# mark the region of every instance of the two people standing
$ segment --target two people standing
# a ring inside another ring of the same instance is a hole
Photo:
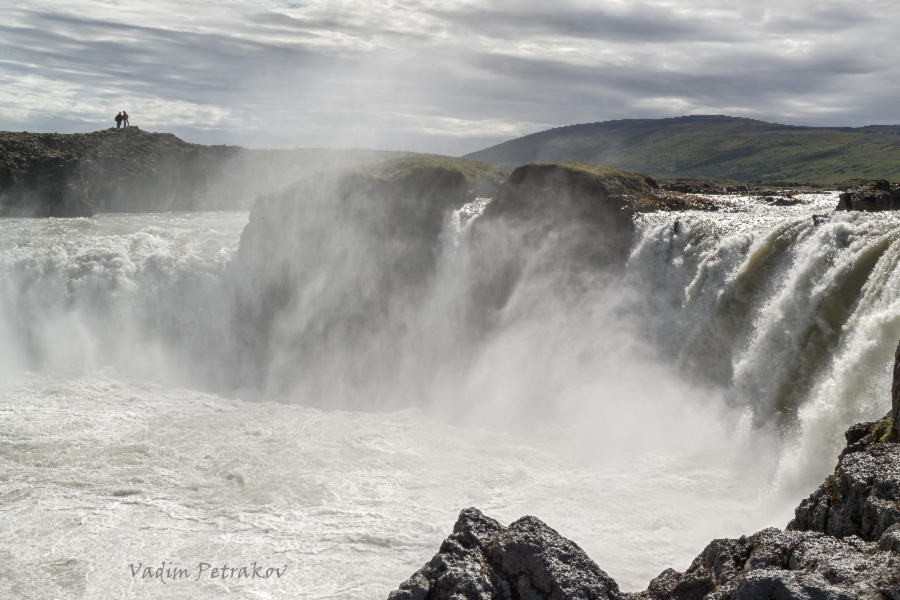
[[[116,115],[115,119],[116,123],[116,127],[119,128],[124,125],[124,127],[129,126],[129,118],[127,112],[121,111]]]

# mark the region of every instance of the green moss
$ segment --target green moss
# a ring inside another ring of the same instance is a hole
[[[362,168],[359,172],[385,179],[391,179],[406,176],[420,169],[427,169],[440,168],[461,173],[468,181],[472,182],[482,178],[489,178],[501,181],[508,176],[508,170],[471,160],[435,155],[406,157],[388,161]]]
[[[696,210],[717,210],[716,201],[694,195],[660,190],[652,178],[642,173],[630,172],[606,165],[599,165],[570,161],[561,166],[577,172],[590,174],[600,178],[609,190],[623,196],[626,201],[626,208],[638,212]]]
[[[890,414],[888,416],[878,421],[873,428],[872,433],[873,442],[889,442],[894,441],[892,437],[893,420]]]

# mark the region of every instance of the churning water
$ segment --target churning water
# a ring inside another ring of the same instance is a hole
[[[900,333],[900,225],[895,214],[832,214],[835,195],[815,195],[792,207],[768,207],[747,198],[731,198],[724,212],[642,215],[624,275],[554,280],[552,255],[531,254],[505,307],[476,335],[460,334],[458,320],[478,294],[466,294],[467,273],[491,257],[472,256],[464,230],[483,203],[448,217],[442,254],[425,292],[410,300],[409,331],[397,329],[403,314],[384,316],[385,333],[369,340],[402,339],[400,346],[379,346],[384,352],[403,353],[403,371],[372,386],[372,403],[365,405],[365,385],[349,400],[318,373],[291,372],[290,385],[273,385],[291,366],[269,371],[265,385],[224,385],[222,373],[249,359],[234,341],[235,289],[254,290],[248,273],[230,270],[248,213],[102,215],[90,220],[0,220],[0,598],[382,598],[433,555],[463,507],[476,506],[504,523],[532,513],[577,543],[627,590],[641,589],[665,567],[685,568],[709,540],[786,524],[796,503],[832,468],[848,424],[883,415],[889,404],[889,364]],[[310,282],[308,294],[324,294],[340,263],[324,253],[295,255]],[[238,567],[254,564],[286,570],[279,579],[196,578],[200,563]],[[346,357],[374,350],[350,346],[321,348],[315,363],[331,369]],[[132,575],[136,566],[188,568],[192,577],[161,580]],[[307,319],[325,318],[329,303],[309,301]],[[291,339],[269,352],[290,357]]]

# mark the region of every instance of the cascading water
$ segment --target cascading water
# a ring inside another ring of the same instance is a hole
[[[624,272],[597,269],[583,257],[583,230],[565,229],[527,240],[501,219],[475,226],[484,202],[466,206],[448,218],[434,256],[390,214],[355,213],[323,201],[290,208],[302,212],[303,236],[238,241],[247,214],[107,215],[89,219],[0,221],[0,515],[3,597],[217,598],[237,593],[259,598],[383,597],[433,553],[461,508],[473,505],[504,521],[533,513],[576,542],[626,589],[640,589],[665,567],[684,568],[708,540],[786,523],[793,506],[832,468],[845,426],[887,411],[891,352],[900,336],[897,216],[893,214],[832,214],[834,195],[816,195],[792,207],[767,207],[749,199],[731,199],[725,212],[642,215]],[[160,581],[132,576],[129,565],[160,566],[161,562],[195,570],[198,562],[289,566],[284,578],[264,581]],[[262,205],[251,219],[280,221]]]

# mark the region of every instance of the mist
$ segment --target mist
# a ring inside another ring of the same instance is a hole
[[[185,558],[219,539],[203,523],[219,518],[252,549],[276,543],[303,549],[270,551],[309,566],[298,586],[336,594],[332,556],[340,556],[347,574],[382,594],[425,558],[461,508],[474,503],[507,520],[536,513],[580,545],[627,589],[638,590],[665,567],[683,568],[708,540],[785,524],[796,504],[831,468],[848,424],[881,416],[888,404],[888,368],[900,327],[896,307],[898,231],[890,215],[840,214],[813,220],[836,203],[832,194],[801,196],[797,206],[774,208],[737,198],[731,212],[630,215],[600,210],[538,166],[513,177],[491,198],[478,198],[460,171],[404,169],[402,161],[390,177],[368,168],[320,172],[258,200],[251,211],[100,215],[92,219],[4,219],[0,268],[0,352],[11,431],[38,438],[28,459],[78,473],[79,498],[109,520],[104,535],[53,520],[29,525],[28,537],[54,526],[66,532],[69,547],[119,562],[132,524],[153,519],[140,512],[119,521],[109,494],[165,508],[164,523],[147,547]],[[250,533],[243,524],[261,503],[301,516],[271,522],[266,535]],[[28,510],[66,501],[50,479]],[[192,514],[194,543],[178,533],[183,514]],[[94,445],[106,448],[108,464],[78,450]],[[95,590],[118,589],[115,577],[91,580]],[[666,552],[648,552],[649,538],[666,543]],[[350,598],[375,593],[362,585]]]

